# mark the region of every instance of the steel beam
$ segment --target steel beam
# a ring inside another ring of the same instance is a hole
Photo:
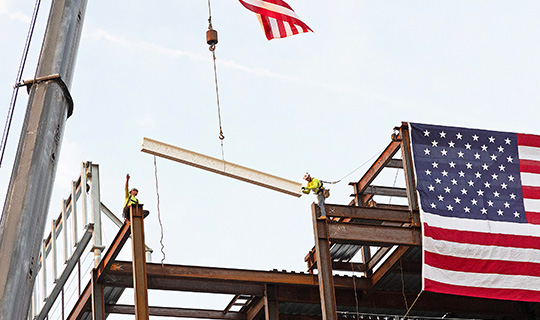
[[[262,271],[195,266],[190,266],[147,263],[147,269],[148,285],[150,289],[157,289],[202,292],[211,292],[222,293],[218,291],[212,291],[214,286],[221,288],[246,288],[246,290],[239,290],[233,293],[250,294],[256,296],[262,296],[264,292],[263,284],[281,284],[318,286],[318,277],[311,274],[270,271]],[[130,262],[120,261],[115,261],[107,271],[103,281],[108,286],[121,286],[128,287],[132,286],[132,266]],[[353,287],[352,282],[347,278],[337,277],[334,281],[335,287]],[[372,286],[370,279],[357,279],[356,286],[363,289],[368,289]],[[223,293],[232,293],[228,291]]]
[[[319,284],[320,298],[322,314],[322,320],[337,320],[337,312],[332,267],[332,259],[330,253],[330,239],[328,230],[327,219],[321,219],[320,209],[317,204],[313,203],[312,206],[312,218],[314,230],[315,243],[317,262]]]
[[[365,189],[370,185],[377,176],[392,160],[392,158],[399,149],[400,147],[400,142],[396,141],[392,141],[367,171],[358,183],[349,183],[354,186],[355,201],[357,206],[362,206],[361,200],[359,196],[364,193]]]
[[[327,214],[329,217],[333,217],[357,219],[367,220],[388,221],[408,223],[412,223],[412,213],[407,210],[401,210],[381,209],[374,207],[361,207],[330,204],[325,204]]]
[[[148,305],[148,291],[145,254],[144,227],[143,204],[132,204],[130,207],[130,215],[132,239],[133,278],[134,288],[135,314],[135,320],[149,320]]]
[[[246,320],[255,320],[257,316],[261,313],[261,310],[263,310],[265,303],[264,298],[259,298],[258,300],[254,300],[250,307],[249,308],[246,312]]]
[[[157,307],[149,306],[149,316],[171,317],[186,318],[211,319],[236,320],[246,320],[246,317],[244,313],[236,312],[230,312],[224,313],[220,310],[197,309],[185,308]],[[105,309],[107,313],[120,314],[135,315],[135,306],[131,305],[124,305],[116,304],[114,305],[106,305]]]
[[[25,118],[23,124],[4,206],[0,222],[0,284],[0,319],[22,319],[27,317],[32,295],[32,289],[36,278],[41,241],[43,237],[46,219],[54,182],[66,120],[69,114],[70,98],[66,92],[72,81],[87,0],[53,0],[35,77],[40,77],[59,74],[61,81],[51,80],[42,82],[31,86]]]
[[[421,246],[421,232],[419,227],[403,227],[379,225],[365,225],[349,223],[337,223],[333,222],[328,224],[328,236],[333,242],[340,243],[360,244],[384,246],[398,245]],[[322,235],[325,230],[318,230]]]
[[[141,151],[202,169],[267,188],[297,197],[301,197],[301,183],[296,182],[255,170],[239,165],[208,156],[171,145],[147,138],[143,138],[142,147]]]
[[[63,287],[66,283],[68,279],[91,239],[93,226],[94,225],[90,224],[81,238],[79,243],[72,255],[68,260],[64,269],[57,282],[52,290],[50,294],[47,298],[39,314],[35,319],[38,320],[44,320],[47,316],[49,311],[52,307]]]
[[[103,257],[99,265],[96,269],[97,275],[96,281],[103,282],[103,273],[110,268],[125,243],[131,234],[130,224],[128,220],[122,227],[110,245],[106,253]],[[67,320],[79,320],[91,304],[92,289],[90,283],[85,289],[74,306]]]
[[[367,196],[367,194],[372,195],[390,196],[401,197],[407,197],[407,189],[405,188],[390,187],[382,186],[369,186],[367,187],[366,187],[364,192]]]
[[[408,123],[403,122],[401,127],[399,129],[401,140],[400,144],[401,146],[403,163],[406,185],[407,194],[409,206],[409,209],[413,211],[418,211],[418,202],[415,181],[414,169],[413,164],[410,139],[409,132]]]
[[[103,285],[98,282],[98,273],[97,269],[93,269],[91,279],[91,294],[92,316],[92,320],[106,320],[105,314],[104,291]]]
[[[264,298],[265,314],[265,320],[279,320],[279,305],[277,299],[276,287],[273,285],[266,285]]]

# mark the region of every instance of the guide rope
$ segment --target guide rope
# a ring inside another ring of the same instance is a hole
[[[154,154],[154,169],[156,186],[157,204],[158,219],[160,226],[161,230],[161,234],[160,241],[162,257],[161,261],[162,267],[164,266],[165,254],[163,240],[164,234],[160,211],[160,197],[159,193],[158,182],[157,165],[156,156]]]
[[[30,25],[25,44],[21,60],[17,74],[15,84],[13,90],[12,95],[5,126],[0,144],[0,167],[1,167],[3,160],[7,142],[17,98],[18,94],[19,87],[18,85],[21,81],[23,72],[26,62],[29,50],[30,45],[34,30],[41,1],[42,0],[36,0],[31,20]]]
[[[321,180],[320,181],[326,184],[336,184],[340,182],[344,179],[352,174],[361,168],[369,162],[378,155],[384,151],[384,149],[381,149],[380,151],[375,154],[370,158],[363,163],[355,169],[340,179],[336,181],[331,182],[327,181]]]

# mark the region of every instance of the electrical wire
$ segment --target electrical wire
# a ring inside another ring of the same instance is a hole
[[[18,85],[21,81],[29,50],[30,45],[34,30],[41,1],[42,0],[36,0],[31,20],[30,25],[25,44],[15,83],[13,90],[12,95],[5,126],[0,144],[0,167],[2,165],[8,137],[12,121],[14,110],[16,103],[18,92],[20,86]]]
[[[165,254],[163,240],[164,234],[160,211],[160,198],[159,193],[158,182],[157,165],[156,156],[154,154],[154,169],[156,186],[157,204],[158,219],[160,226],[161,230],[161,234],[160,241],[162,257],[161,262],[163,268],[164,266]]]

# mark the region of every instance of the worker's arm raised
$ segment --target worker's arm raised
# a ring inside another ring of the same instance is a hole
[[[129,196],[129,183],[130,175],[128,174],[126,175],[125,192],[125,198],[127,199]]]

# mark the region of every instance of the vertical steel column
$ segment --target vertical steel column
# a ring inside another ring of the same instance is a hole
[[[132,241],[133,269],[133,282],[135,301],[135,320],[149,320],[148,303],[147,280],[145,250],[143,204],[133,204],[130,208],[131,234]]]
[[[20,138],[0,223],[0,290],[0,319],[25,319],[29,310],[32,290],[37,272],[40,244],[43,237],[60,151],[66,120],[72,107],[71,97],[68,90],[71,86],[87,0],[53,0],[52,3],[36,73],[37,78],[59,74],[61,79],[44,81],[31,86],[25,118],[22,126]]]
[[[102,243],[102,235],[101,212],[100,190],[99,179],[99,167],[97,164],[93,164],[89,162],[87,169],[87,175],[90,179],[91,206],[92,216],[92,221],[94,225],[93,241],[93,245],[92,249],[94,252],[94,266],[97,267],[101,260],[101,253],[105,248]]]
[[[277,299],[277,294],[276,289],[274,285],[270,285],[266,284],[265,287],[264,305],[265,307],[265,320],[279,320],[279,305]]]
[[[411,148],[409,132],[408,123],[403,121],[400,129],[401,145],[403,165],[404,172],[406,183],[407,194],[409,206],[409,209],[412,211],[418,210],[418,203],[415,182],[414,168],[413,168]]]
[[[317,260],[319,286],[322,314],[322,320],[337,320],[337,312],[334,286],[332,268],[332,261],[330,253],[330,246],[328,232],[327,219],[319,219],[320,215],[320,207],[314,203],[311,205],[315,239],[315,245]]]
[[[97,278],[98,276],[96,267],[92,271],[91,279],[92,299],[92,320],[105,320],[105,307],[103,285],[97,282]]]

